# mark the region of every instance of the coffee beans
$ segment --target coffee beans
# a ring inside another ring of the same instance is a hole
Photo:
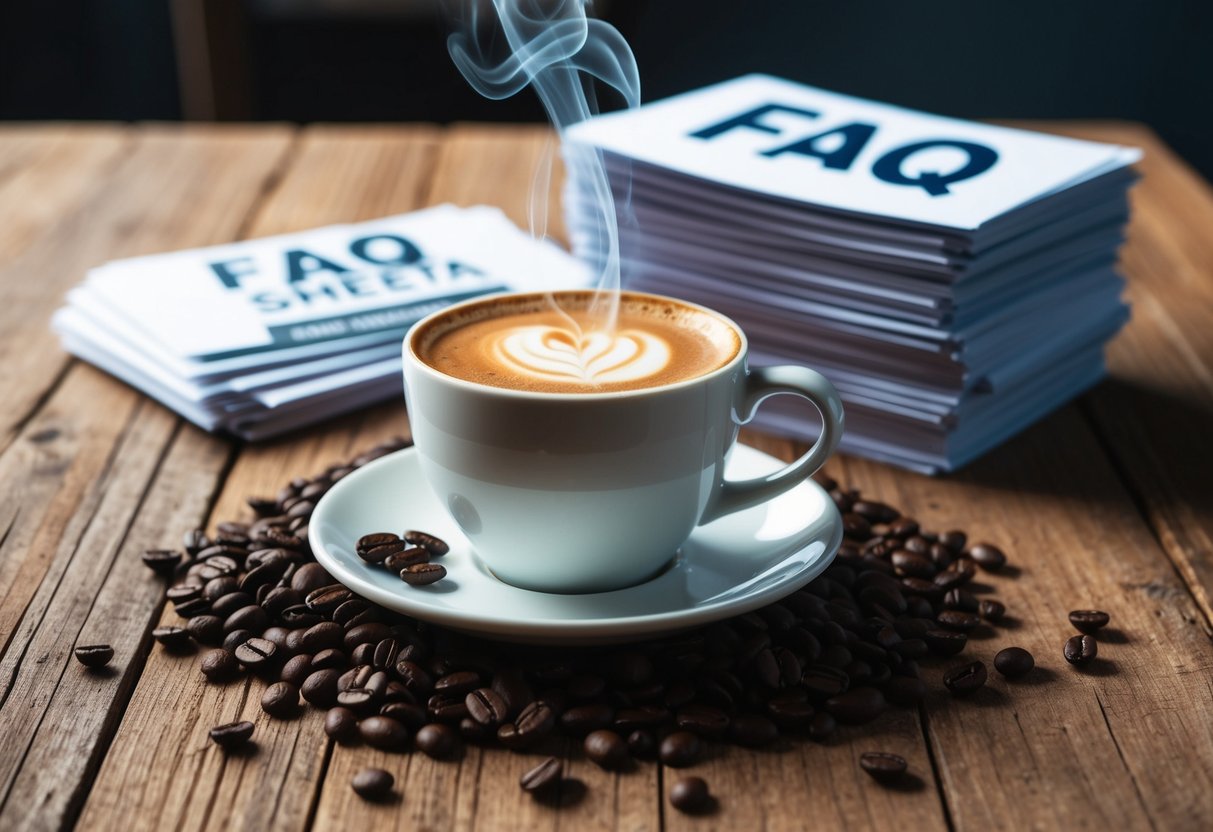
[[[108,664],[113,657],[115,651],[109,644],[95,644],[78,646],[74,650],[74,656],[81,664],[90,669],[99,669]]]
[[[298,710],[300,693],[298,688],[289,682],[279,681],[269,686],[263,694],[261,701],[262,710],[271,716],[279,718],[287,718],[293,716]]]
[[[525,791],[537,796],[543,796],[551,793],[561,780],[562,770],[562,763],[556,757],[548,757],[541,763],[525,772],[520,778],[520,787]]]
[[[254,730],[254,723],[247,721],[238,721],[211,728],[209,732],[210,739],[226,751],[234,750],[246,744]]]
[[[405,568],[399,573],[402,580],[412,586],[423,586],[433,584],[446,576],[447,572],[446,568],[439,564],[429,563],[419,563]]]
[[[865,752],[860,755],[860,767],[874,779],[885,784],[893,783],[899,780],[905,773],[907,769],[907,761],[901,756],[885,752]]]
[[[209,651],[203,655],[200,665],[201,671],[208,681],[215,682],[222,682],[227,681],[234,677],[239,672],[239,663],[231,651],[222,648]]]
[[[699,760],[703,751],[702,743],[698,736],[687,731],[677,731],[670,734],[663,739],[659,747],[659,758],[663,764],[677,768],[690,766]]]
[[[153,549],[145,551],[142,555],[142,561],[148,568],[158,575],[165,577],[171,576],[184,557],[180,551],[164,549]]]
[[[415,750],[440,759],[451,756],[462,740],[515,749],[542,747],[545,736],[579,737],[588,760],[609,769],[627,768],[630,760],[659,759],[671,768],[696,764],[709,741],[761,748],[802,738],[826,742],[841,723],[862,725],[892,706],[916,706],[928,693],[919,668],[971,649],[968,633],[1002,620],[1006,611],[985,586],[972,583],[977,569],[998,570],[1007,558],[992,544],[968,545],[964,531],[936,533],[896,509],[829,484],[830,497],[845,513],[846,539],[825,574],[776,604],[695,630],[638,644],[570,649],[483,642],[382,608],[340,584],[312,558],[306,530],[311,508],[333,483],[363,463],[401,446],[395,442],[309,479],[295,479],[272,498],[254,498],[252,523],[221,523],[213,541],[200,531],[187,534],[184,546],[193,559],[171,570],[178,583],[165,591],[183,622],[153,633],[164,646],[187,650],[195,642],[226,645],[201,655],[201,668],[209,681],[228,681],[247,668],[266,681],[263,708],[273,716],[291,716],[301,705],[327,709],[324,732],[339,742],[361,741],[386,751]],[[446,575],[440,559],[450,547],[430,534],[410,530],[401,535],[383,531],[362,536],[355,548],[366,568],[387,569],[420,586]],[[520,786],[538,796],[554,792],[563,775],[560,761],[552,757],[521,776]],[[690,777],[670,789],[671,804],[694,812],[713,804],[702,781]],[[944,685],[958,694],[974,690],[986,682],[985,664],[974,661],[946,673]],[[1012,648],[994,658],[995,667],[1009,679],[1023,659]]]
[[[669,801],[672,806],[682,812],[692,814],[703,812],[710,806],[711,800],[708,785],[702,778],[693,776],[678,779],[671,787],[669,793]]]
[[[599,729],[588,734],[584,740],[583,747],[587,757],[602,768],[608,770],[621,770],[629,760],[628,745],[620,735],[611,730]]]
[[[1098,646],[1095,638],[1090,635],[1075,635],[1067,640],[1063,649],[1063,655],[1066,661],[1074,665],[1086,665],[1096,658],[1098,651]]]
[[[1093,635],[1109,623],[1110,617],[1108,613],[1097,610],[1076,610],[1070,612],[1068,616],[1070,623],[1083,634]]]
[[[1034,668],[1035,663],[1032,654],[1028,651],[1019,647],[1009,647],[998,652],[994,658],[995,669],[1006,678],[1013,679],[1024,676]]]
[[[377,768],[367,768],[359,771],[351,780],[351,788],[362,798],[371,801],[381,801],[390,796],[394,783],[394,777],[390,772]]]
[[[955,695],[963,696],[972,694],[986,684],[988,673],[984,663],[980,661],[976,661],[952,668],[944,674],[943,681],[946,688]]]

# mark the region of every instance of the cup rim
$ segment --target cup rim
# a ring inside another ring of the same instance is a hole
[[[748,354],[748,340],[743,329],[733,320],[715,309],[677,297],[624,289],[619,291],[621,295],[679,304],[717,318],[734,331],[739,341],[737,353],[728,362],[707,373],[679,381],[631,390],[592,392],[555,392],[522,390],[488,385],[459,378],[437,370],[422,360],[415,350],[414,340],[419,332],[432,320],[462,309],[506,297],[526,298],[599,291],[592,288],[571,288],[549,291],[526,291],[510,290],[483,295],[456,303],[426,315],[411,326],[403,338],[403,358],[417,369],[434,379],[466,390],[526,400],[571,402],[613,400],[637,398],[693,387],[731,372],[739,365],[744,365]]]

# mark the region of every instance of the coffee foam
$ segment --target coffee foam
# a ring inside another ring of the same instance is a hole
[[[545,392],[608,392],[655,387],[703,375],[726,364],[741,349],[739,333],[715,314],[667,299],[628,293],[621,294],[617,329],[612,333],[593,329],[595,322],[584,314],[594,296],[592,292],[559,293],[555,303],[546,295],[521,295],[480,301],[435,317],[412,339],[417,355],[431,367],[454,377],[498,387]]]

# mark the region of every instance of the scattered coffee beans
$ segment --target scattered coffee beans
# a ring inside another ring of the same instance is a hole
[[[1076,610],[1070,612],[1068,617],[1071,624],[1083,634],[1093,635],[1109,623],[1110,617],[1108,613],[1097,610]]]
[[[1097,657],[1098,645],[1094,636],[1088,635],[1075,635],[1067,640],[1063,649],[1063,654],[1066,661],[1074,665],[1086,665]]]
[[[359,771],[351,780],[351,788],[362,798],[371,801],[381,801],[390,796],[394,783],[394,776],[388,771],[377,768],[367,768]]]
[[[170,577],[182,561],[183,557],[180,551],[165,549],[154,549],[145,551],[142,555],[142,561],[148,568],[158,575],[164,577]]]
[[[1014,679],[1024,676],[1034,668],[1034,658],[1030,652],[1020,647],[1009,647],[998,652],[994,658],[994,668],[1007,679]]]
[[[114,654],[113,648],[107,644],[77,646],[74,650],[74,656],[81,664],[90,669],[100,669],[110,662]]]
[[[861,754],[859,759],[860,767],[874,779],[885,784],[894,783],[901,779],[907,769],[907,761],[901,756],[885,752],[866,752]]]
[[[669,801],[672,806],[682,812],[692,814],[703,812],[711,805],[711,799],[707,783],[702,778],[692,776],[678,779],[671,787],[669,793]]]
[[[896,510],[818,477],[844,516],[845,538],[831,567],[809,585],[770,606],[701,628],[636,645],[572,649],[486,643],[379,607],[338,583],[311,556],[307,525],[316,502],[334,482],[362,465],[406,445],[398,440],[286,486],[275,496],[249,499],[256,517],[248,523],[220,523],[213,539],[198,529],[184,535],[186,557],[150,557],[176,581],[165,591],[183,626],[157,628],[153,636],[168,649],[188,650],[194,642],[226,645],[201,655],[201,670],[210,682],[230,681],[246,667],[268,682],[262,707],[273,716],[296,712],[300,695],[309,706],[328,709],[323,730],[340,743],[358,739],[383,750],[404,751],[413,735],[416,750],[438,758],[453,757],[460,742],[493,744],[512,749],[533,748],[554,733],[582,740],[587,757],[605,768],[624,768],[630,759],[659,759],[671,768],[696,764],[709,741],[763,748],[786,736],[826,742],[842,723],[859,725],[877,718],[891,706],[917,706],[929,692],[920,666],[971,649],[968,633],[1003,621],[1006,609],[973,580],[978,568],[996,572],[1007,563],[1003,552],[987,542],[970,545],[964,531],[933,532]],[[448,544],[425,532],[372,532],[356,541],[357,556],[419,586],[442,579]],[[972,660],[944,674],[943,684],[955,694],[971,693],[987,682],[986,664]],[[562,762],[551,757],[521,776],[520,787],[538,796],[553,790],[562,778]],[[704,781],[689,777],[670,788],[670,804],[688,809],[711,804]],[[994,658],[995,669],[1009,678],[1033,664],[1028,652],[1009,647]],[[865,755],[859,764],[875,777],[898,766],[895,755]],[[1089,633],[1067,648],[1067,658],[1095,654]],[[1082,633],[1108,623],[1105,616],[1071,619]]]
[[[250,738],[254,730],[254,723],[247,721],[238,721],[214,727],[209,732],[210,739],[226,751],[234,750],[244,745]]]

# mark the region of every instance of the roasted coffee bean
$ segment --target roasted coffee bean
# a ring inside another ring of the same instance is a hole
[[[896,782],[902,778],[907,769],[907,761],[901,756],[885,752],[865,752],[860,755],[859,763],[862,769],[878,782],[887,784]]]
[[[498,744],[505,748],[513,750],[520,750],[532,744],[533,740],[523,735],[513,723],[505,723],[499,726],[495,732],[468,717],[459,722],[461,735],[467,738],[478,738],[495,737]]]
[[[494,727],[505,721],[507,713],[506,703],[498,693],[490,688],[482,687],[468,693],[465,697],[465,703],[469,715],[476,721],[484,725]]]
[[[521,789],[534,795],[542,796],[555,790],[561,779],[562,773],[562,763],[555,757],[549,757],[539,764],[522,774],[519,781]]]
[[[671,787],[669,793],[669,803],[682,813],[695,814],[703,812],[711,806],[712,801],[706,781],[699,777],[691,776],[678,779]]]
[[[1003,568],[1006,562],[1006,555],[997,547],[987,543],[979,543],[968,548],[966,556],[984,570],[992,572],[996,572]]]
[[[678,711],[674,722],[680,729],[694,733],[700,736],[715,739],[722,738],[728,733],[731,721],[727,713],[721,709],[712,706],[692,704]]]
[[[303,636],[306,630],[297,628],[289,631],[288,632],[282,646],[281,651],[285,656],[295,655],[304,651],[303,644]]]
[[[312,665],[313,656],[305,653],[293,657],[286,661],[279,674],[280,679],[302,688],[307,678],[316,670]],[[305,692],[304,697],[308,698]]]
[[[363,719],[359,725],[359,733],[365,743],[373,747],[385,750],[393,750],[400,749],[409,740],[408,732],[403,724],[392,718],[377,715]]]
[[[464,697],[455,695],[435,694],[428,699],[426,704],[427,712],[433,720],[450,724],[456,724],[465,717],[470,717]]]
[[[526,741],[539,738],[551,732],[556,725],[556,716],[554,710],[544,701],[533,701],[522,709],[515,720],[514,724],[520,737]]]
[[[478,673],[468,670],[462,670],[449,673],[440,677],[434,684],[435,693],[461,697],[481,686],[481,678]]]
[[[402,580],[411,586],[423,586],[432,584],[444,578],[447,573],[446,568],[440,564],[428,563],[419,563],[405,568],[399,573]]]
[[[373,649],[370,663],[378,669],[384,670],[392,668],[396,665],[400,649],[400,644],[396,639],[390,637],[379,641]]]
[[[1020,647],[1009,647],[1000,651],[995,655],[993,663],[996,670],[1005,677],[1011,679],[1019,678],[1034,669],[1034,658],[1030,652]]]
[[[412,545],[422,547],[428,550],[433,557],[441,557],[449,552],[449,545],[444,541],[434,536],[420,531],[410,530],[405,532],[403,536],[406,541]]]
[[[972,560],[965,559],[954,561],[948,568],[934,575],[933,581],[945,590],[964,585],[972,581],[976,572],[976,568]]]
[[[313,653],[341,647],[343,643],[345,632],[341,626],[335,623],[326,621],[318,623],[308,628],[301,637],[302,646],[304,650]]]
[[[174,603],[174,610],[177,615],[186,619],[210,613],[210,604],[200,596]]]
[[[311,666],[313,670],[326,669],[335,669],[340,670],[348,666],[349,662],[344,652],[339,649],[329,648],[318,652],[311,660]]]
[[[352,598],[339,606],[331,614],[333,622],[338,624],[345,628],[350,629],[365,624],[378,622],[379,616],[379,609],[365,600],[358,598]]]
[[[655,758],[657,753],[657,743],[653,733],[647,730],[638,729],[631,732],[626,740],[628,750],[635,759],[650,760]]]
[[[336,705],[338,696],[337,681],[340,675],[339,671],[332,669],[322,669],[311,672],[306,678],[300,688],[300,693],[308,703],[320,708],[329,708]]]
[[[1070,623],[1083,634],[1093,635],[1109,623],[1110,617],[1108,613],[1097,610],[1076,610],[1070,612],[1068,616]]]
[[[384,801],[391,795],[395,777],[388,771],[378,768],[366,768],[359,771],[351,780],[351,789],[362,798],[369,801]]]
[[[965,532],[957,530],[951,530],[940,534],[938,542],[945,546],[957,555],[961,554],[964,550],[967,540]]]
[[[211,646],[220,646],[224,640],[224,631],[223,620],[215,615],[206,614],[193,617],[188,620],[186,628],[192,638],[200,644]]]
[[[309,609],[305,604],[298,604],[286,608],[279,614],[279,618],[285,626],[292,628],[299,628],[306,629],[325,620],[322,615]]]
[[[827,712],[844,724],[860,724],[868,722],[880,715],[887,709],[887,702],[881,691],[873,687],[863,686],[850,689],[846,692],[825,700],[824,706]]]
[[[223,623],[223,632],[229,632],[240,629],[244,629],[256,632],[263,632],[269,625],[269,617],[261,607],[254,604],[242,608],[230,614]]]
[[[398,541],[401,539],[398,535],[388,532],[381,532],[379,533],[371,533],[360,537],[356,543],[356,551],[360,554],[373,548]]]
[[[949,629],[961,632],[969,632],[980,624],[981,620],[976,614],[955,609],[946,609],[939,612],[936,619],[939,624]]]
[[[977,611],[981,618],[992,623],[999,622],[1005,617],[1006,609],[1005,605],[998,601],[991,599],[983,599],[979,601]]]
[[[559,722],[567,732],[577,736],[583,736],[595,730],[610,727],[614,718],[614,708],[604,703],[592,703],[594,704],[579,705],[566,710],[559,716]]]
[[[940,629],[932,629],[923,634],[923,638],[930,652],[936,655],[947,657],[955,655],[962,651],[967,643],[967,637],[965,633],[959,631]]]
[[[156,628],[152,632],[152,637],[166,649],[173,652],[183,652],[191,649],[193,642],[187,629],[175,626],[165,626]]]
[[[274,643],[262,638],[251,638],[233,651],[234,657],[241,664],[249,668],[255,668],[266,665],[275,658],[278,649]]]
[[[400,722],[410,729],[417,730],[428,723],[428,715],[425,708],[417,704],[401,701],[389,701],[380,708],[380,715],[390,717]]]
[[[221,623],[237,612],[250,606],[257,608],[255,598],[246,592],[236,591],[222,596],[214,600],[211,605],[210,613],[221,618]],[[261,616],[249,613],[254,617],[249,621],[241,621],[238,629],[248,628],[248,624],[259,625]]]
[[[74,650],[74,656],[81,664],[90,669],[99,669],[108,664],[114,656],[114,649],[108,644],[78,645]]]
[[[824,712],[818,712],[813,717],[808,726],[807,733],[811,740],[818,742],[823,742],[831,736],[835,731],[837,727],[837,723],[834,717],[828,713]]]
[[[776,724],[766,717],[753,714],[742,714],[733,719],[730,729],[730,737],[738,745],[753,748],[763,747],[775,741],[779,734]]]
[[[161,549],[152,549],[144,552],[142,558],[143,564],[159,576],[166,577],[171,576],[183,559],[181,551]]]
[[[892,553],[890,560],[897,575],[905,577],[913,577],[925,579],[931,578],[937,573],[937,568],[931,560],[923,555],[910,552],[906,550],[897,550]]]
[[[412,546],[390,554],[383,561],[384,567],[390,571],[398,573],[410,566],[429,562],[431,557],[429,550],[422,547]]]
[[[205,533],[200,529],[196,529],[186,532],[183,536],[182,543],[186,553],[192,557],[196,555],[210,546],[211,542]]]
[[[174,586],[166,590],[166,598],[174,604],[175,609],[182,603],[200,598],[204,588],[202,584],[198,583],[187,583]]]
[[[213,727],[209,731],[210,739],[221,748],[226,751],[234,750],[244,746],[251,737],[254,730],[254,724],[249,721],[238,721]]]
[[[947,609],[973,613],[978,612],[979,601],[976,595],[960,587],[956,587],[946,591],[942,599],[942,605]]]
[[[384,544],[360,551],[359,556],[365,561],[369,563],[386,565],[388,559],[410,547],[404,540],[397,540],[392,542]]]
[[[583,748],[587,758],[602,768],[609,771],[618,771],[625,767],[629,760],[627,745],[623,738],[615,732],[607,729],[599,729],[588,734],[583,741]]]
[[[312,611],[318,613],[330,613],[343,603],[353,597],[353,593],[345,587],[339,584],[334,584],[316,589],[306,595],[304,604]]]
[[[988,674],[984,663],[979,660],[952,668],[944,674],[943,681],[946,688],[955,695],[967,695],[971,694],[986,684]]]
[[[1075,665],[1085,665],[1097,657],[1098,647],[1095,637],[1091,635],[1074,635],[1064,645],[1063,654],[1066,661]]]
[[[869,522],[863,517],[855,513],[843,513],[842,520],[844,533],[847,537],[858,540],[867,540],[870,535],[871,531]]]
[[[367,622],[347,628],[343,641],[343,647],[348,653],[361,644],[371,644],[373,653],[373,646],[391,635],[390,627],[380,622]]]
[[[618,709],[613,722],[613,729],[625,734],[636,728],[651,728],[668,721],[671,715],[669,710],[659,705],[648,704],[635,707]]]
[[[304,595],[316,590],[333,584],[333,580],[330,574],[318,563],[306,563],[299,566],[293,574],[290,581],[290,588]]]
[[[327,736],[339,742],[348,742],[358,735],[358,722],[356,714],[348,708],[339,706],[328,710],[325,719],[324,729]]]
[[[408,660],[399,660],[396,665],[396,675],[408,689],[418,696],[427,696],[433,691],[433,679],[424,668],[415,662]]]
[[[853,505],[851,510],[855,513],[860,515],[872,523],[890,523],[899,516],[899,512],[890,506],[879,502],[867,500],[858,500]]]
[[[456,747],[456,733],[450,726],[439,723],[429,723],[422,726],[417,732],[415,739],[416,746],[429,757],[439,759],[449,757]]]
[[[659,748],[659,757],[662,763],[671,767],[680,768],[692,765],[700,759],[703,749],[702,742],[697,735],[687,731],[675,731],[664,738],[661,742]]]
[[[263,711],[273,717],[280,718],[287,718],[296,714],[299,708],[299,701],[300,691],[295,685],[284,681],[279,681],[269,686],[262,695],[261,706]]]
[[[204,654],[200,662],[200,669],[204,676],[211,682],[223,682],[232,678],[239,672],[239,664],[233,652],[220,648],[211,650]]]

